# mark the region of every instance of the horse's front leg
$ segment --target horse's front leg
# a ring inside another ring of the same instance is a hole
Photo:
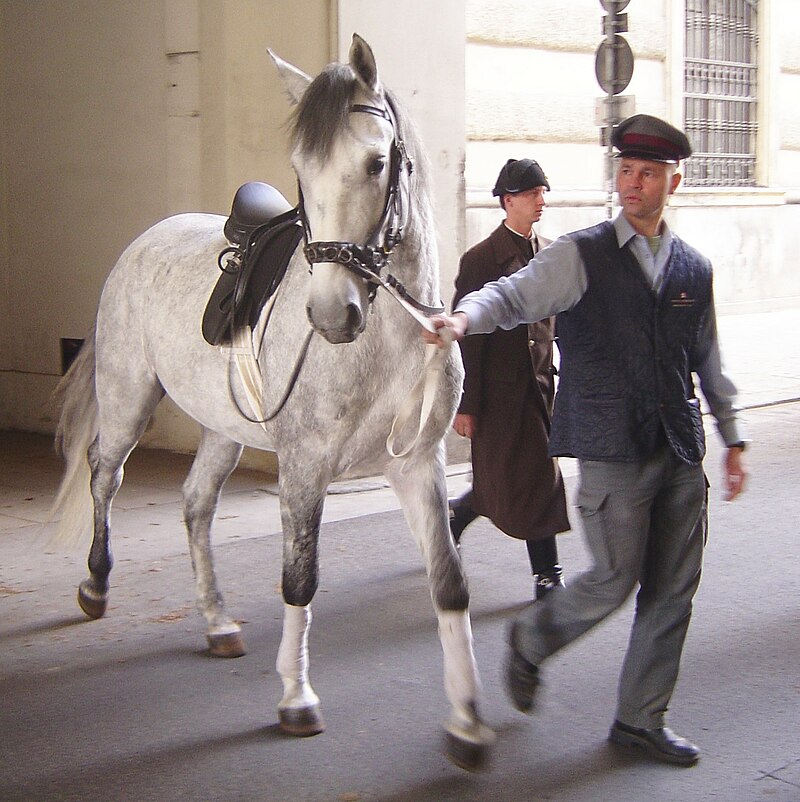
[[[324,499],[325,487],[310,488],[309,478],[314,472],[307,469],[302,476],[292,477],[291,469],[282,465],[279,479],[281,514],[284,540],[282,586],[284,605],[283,633],[275,665],[283,684],[283,695],[278,707],[280,727],[287,733],[297,736],[311,736],[324,731],[325,725],[321,714],[319,700],[309,681],[308,639],[312,617],[311,602],[318,586],[318,539]]]
[[[204,429],[192,467],[183,486],[184,514],[188,535],[191,559],[195,577],[197,606],[207,623],[207,639],[211,654],[220,657],[237,657],[246,654],[246,647],[242,637],[240,626],[226,614],[222,595],[218,588],[211,549],[210,531],[223,485],[237,464],[242,452],[242,446],[217,433]]]
[[[478,702],[481,686],[473,650],[471,625],[468,608],[469,598],[466,577],[449,530],[443,444],[427,456],[413,455],[404,460],[394,460],[386,474],[400,500],[406,519],[425,560],[433,604],[437,615],[444,660],[444,674],[445,690],[451,705],[450,716],[446,723],[448,757],[460,767],[472,770],[480,768],[485,764],[494,735],[479,717]]]

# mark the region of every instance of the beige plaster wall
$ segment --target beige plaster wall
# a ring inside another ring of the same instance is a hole
[[[595,107],[604,94],[595,77],[595,52],[602,39],[601,23],[604,12],[597,0],[542,0],[534,4],[519,0],[469,0],[467,4],[466,90],[467,114],[467,155],[465,177],[467,192],[466,230],[468,246],[486,235],[502,217],[490,192],[500,168],[507,158],[535,157],[543,166],[552,186],[548,208],[538,229],[550,238],[606,217],[604,184],[605,150],[600,144]],[[658,0],[637,0],[629,5],[629,31],[624,34],[635,56],[633,79],[624,94],[635,96],[636,111],[665,116],[668,108],[666,53],[668,47],[663,3]]]
[[[198,209],[227,215],[235,189],[248,180],[262,180],[277,186],[293,204],[296,200],[296,181],[290,166],[284,126],[291,110],[267,48],[313,76],[331,60],[330,32],[333,21],[330,3],[323,0],[297,0],[291,3],[268,3],[252,0],[164,0],[169,13],[167,25],[168,80],[167,89],[169,168],[172,191],[169,213]],[[199,428],[167,398],[162,402],[141,441],[145,446],[193,452]],[[278,468],[274,455],[246,450],[241,463],[273,472]]]
[[[47,432],[55,427],[49,396],[61,373],[60,337],[83,338],[92,322],[103,281],[124,247],[146,228],[169,214],[189,210],[226,212],[236,186],[251,178],[270,180],[292,197],[294,192],[282,128],[288,108],[265,48],[269,46],[313,72],[328,62],[330,50],[330,4],[324,0],[296,0],[292,3],[266,3],[249,0],[36,0],[4,0],[0,5],[0,79],[2,83],[2,207],[4,211],[0,255],[2,315],[0,322],[0,426]],[[160,407],[144,442],[169,448],[193,449],[197,428],[167,402]]]
[[[791,0],[772,0],[780,4],[776,19],[779,23],[778,30],[780,75],[777,94],[780,99],[796,98],[800,92],[800,4]],[[800,105],[796,102],[779,102],[777,111],[779,132],[778,143],[782,156],[778,172],[781,181],[790,186],[800,187]]]
[[[83,338],[91,325],[103,282],[124,247],[150,225],[171,214],[192,209],[226,214],[237,186],[255,178],[273,183],[294,202],[297,188],[289,164],[284,126],[290,110],[267,47],[313,76],[332,59],[345,56],[354,30],[363,35],[375,50],[382,76],[410,108],[431,154],[436,183],[443,261],[452,266],[463,247],[464,78],[464,0],[445,0],[432,6],[425,0],[408,0],[401,15],[388,0],[294,0],[290,2],[235,0],[0,0],[0,329],[0,427],[51,433],[56,425],[48,397],[61,375],[60,338]],[[150,446],[192,451],[198,428],[166,400],[142,441]]]
[[[3,331],[0,419],[11,426],[18,422],[37,429],[49,425],[42,403],[60,370],[59,337],[82,337],[93,315],[101,283],[122,248],[133,236],[166,213],[166,169],[164,99],[163,9],[160,0],[124,4],[125,25],[120,24],[121,3],[84,0],[64,2],[3,2],[0,50],[3,66],[2,108],[4,223],[5,232],[1,272],[7,306],[0,327]]]

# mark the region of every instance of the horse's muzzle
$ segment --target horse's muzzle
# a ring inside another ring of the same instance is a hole
[[[357,304],[351,303],[345,307],[343,318],[339,321],[315,319],[311,306],[306,307],[307,316],[311,326],[331,344],[337,344],[353,342],[364,329],[366,319],[361,307]]]

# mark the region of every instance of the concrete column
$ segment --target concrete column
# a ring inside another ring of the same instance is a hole
[[[164,45],[167,62],[166,121],[167,183],[167,206],[170,214],[201,209],[201,139],[199,15],[198,0],[165,0],[164,15]]]
[[[464,0],[442,0],[433,4],[428,0],[408,0],[401,4],[388,0],[338,0],[338,60],[346,60],[353,32],[362,36],[374,50],[382,81],[399,95],[416,122],[432,163],[441,270],[441,284],[445,302],[449,303],[459,258],[464,249],[465,74],[466,13]]]

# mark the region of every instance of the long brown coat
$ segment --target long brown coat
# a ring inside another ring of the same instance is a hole
[[[569,529],[563,480],[556,460],[546,456],[554,394],[553,345],[554,322],[552,318],[529,325],[521,325],[510,331],[497,330],[493,334],[468,336],[460,342],[465,369],[464,389],[458,412],[473,415],[477,418],[477,430],[471,442],[473,477],[473,511],[491,520],[497,528],[516,538],[539,540]],[[454,307],[463,296],[502,276],[511,274],[526,264],[531,255],[530,244],[501,225],[488,237],[463,254],[455,284]]]

